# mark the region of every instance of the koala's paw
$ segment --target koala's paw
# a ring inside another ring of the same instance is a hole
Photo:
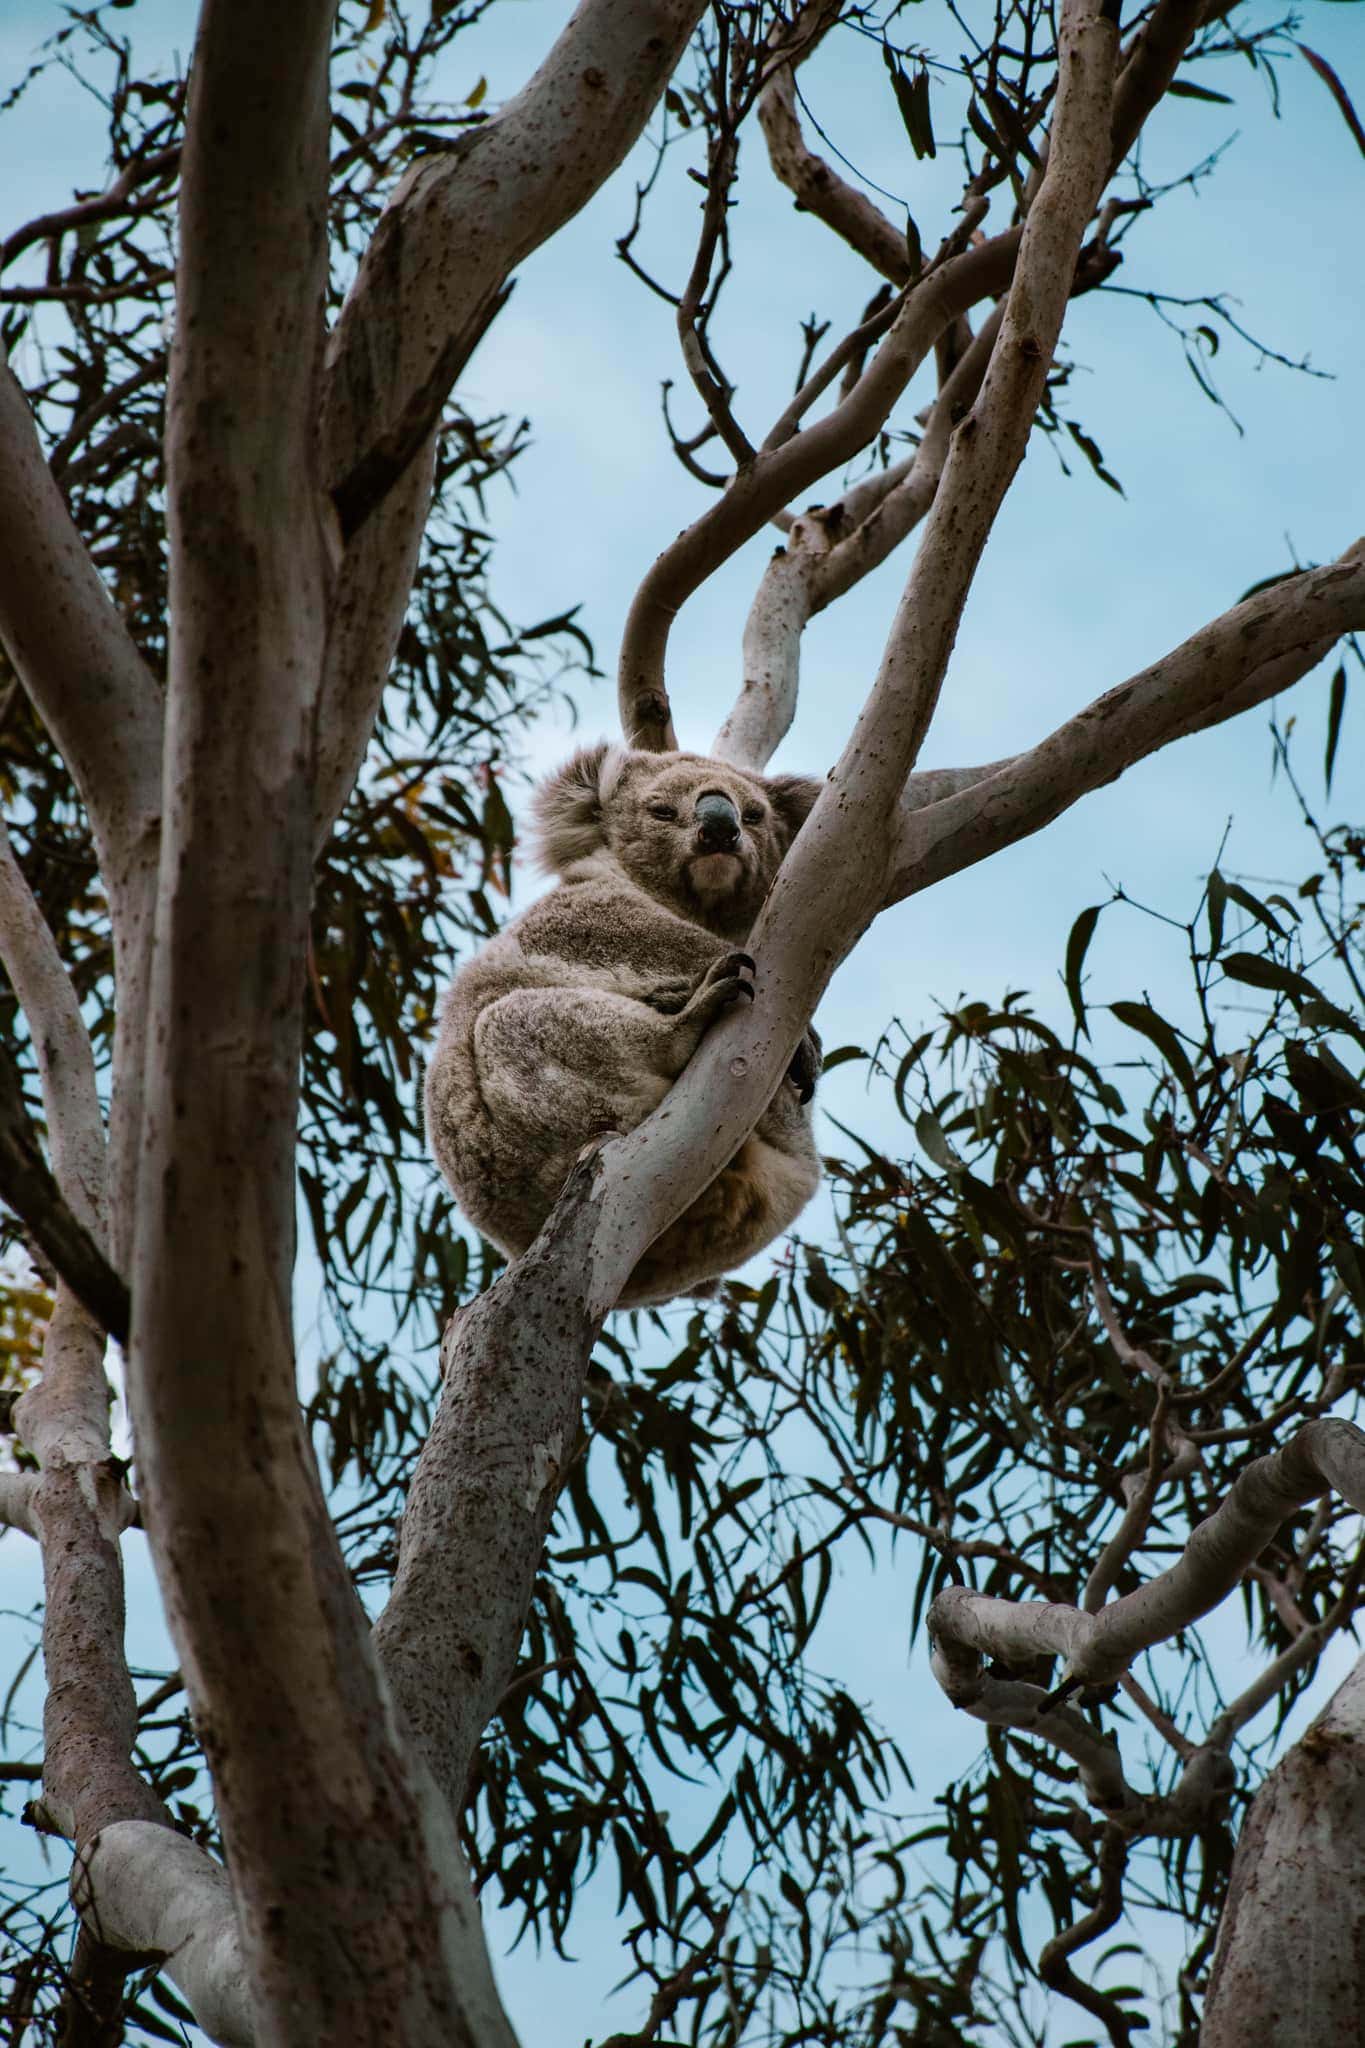
[[[787,1077],[797,1088],[799,1099],[803,1104],[811,1100],[822,1065],[821,1043],[818,1034],[810,1027],[800,1043],[789,1067]]]
[[[742,952],[731,952],[718,958],[695,985],[693,991],[677,1020],[679,1024],[690,1028],[697,1037],[729,1006],[739,999],[753,1001],[755,993],[752,977],[755,964],[750,956]]]

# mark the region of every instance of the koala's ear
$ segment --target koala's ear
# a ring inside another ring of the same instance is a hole
[[[782,775],[765,779],[767,794],[784,829],[789,845],[810,813],[823,786],[822,781],[813,777],[794,775]]]
[[[537,787],[532,799],[532,841],[538,866],[555,873],[596,851],[604,842],[602,808],[613,759],[621,751],[604,742],[577,751],[563,767]]]

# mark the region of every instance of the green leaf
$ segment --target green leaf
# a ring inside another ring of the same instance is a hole
[[[1192,1106],[1197,1102],[1197,1091],[1194,1073],[1188,1056],[1174,1027],[1148,1005],[1129,1002],[1119,1002],[1109,1005],[1112,1014],[1123,1024],[1147,1038],[1160,1052],[1168,1067],[1178,1080]]]
[[[1174,79],[1166,89],[1171,96],[1190,98],[1206,102],[1226,104],[1234,104],[1232,96],[1182,79]]]
[[[1346,673],[1344,665],[1338,665],[1330,685],[1324,770],[1325,788],[1330,792],[1334,767],[1340,735],[1346,690]]]
[[[1065,421],[1065,425],[1072,440],[1085,456],[1096,476],[1120,496],[1125,496],[1121,483],[1106,467],[1102,453],[1096,441],[1075,421]]]
[[[1216,869],[1209,874],[1206,896],[1210,941],[1210,956],[1216,956],[1221,948],[1223,935],[1227,885],[1220,871]]]
[[[1227,896],[1276,936],[1284,938],[1286,934],[1285,928],[1264,903],[1239,884],[1228,882],[1225,886]]]
[[[961,1167],[961,1161],[948,1141],[938,1120],[931,1111],[925,1110],[917,1116],[914,1127],[919,1144],[930,1160],[941,1168],[951,1171]]]
[[[1066,987],[1078,1031],[1089,1037],[1081,979],[1083,965],[1100,914],[1105,905],[1095,905],[1083,910],[1074,922],[1067,942],[1064,974]]]
[[[1311,1001],[1321,994],[1307,977],[1272,960],[1243,952],[1233,952],[1222,963],[1224,971],[1230,978],[1248,985],[1287,994],[1299,1002]]]
[[[922,67],[913,81],[907,77],[898,59],[888,45],[883,45],[883,58],[891,80],[901,118],[917,158],[933,158],[936,154],[929,99],[928,71]]]
[[[827,1074],[834,1068],[854,1060],[866,1060],[869,1056],[863,1048],[852,1044],[845,1044],[824,1055],[822,1061],[822,1073]]]

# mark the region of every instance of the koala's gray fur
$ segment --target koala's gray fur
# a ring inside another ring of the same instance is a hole
[[[540,862],[559,877],[558,885],[485,945],[459,974],[448,994],[425,1092],[429,1144],[465,1215],[492,1241],[514,1256],[535,1237],[584,1145],[599,1134],[635,1128],[657,1107],[721,1009],[752,990],[748,957],[737,951],[819,786],[801,777],[768,778],[688,753],[650,754],[601,745],[579,752],[535,794]],[[812,1034],[756,1128],[724,1171],[644,1254],[620,1297],[622,1307],[670,1298],[736,1267],[790,1226],[821,1178],[808,1105],[820,1059]]]

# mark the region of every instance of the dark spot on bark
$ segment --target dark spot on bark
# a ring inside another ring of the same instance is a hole
[[[1041,359],[1043,352],[1041,345],[1036,337],[1029,335],[1022,338],[1019,344],[1020,353],[1027,361],[1036,361]]]
[[[588,67],[582,75],[585,85],[594,90],[600,90],[606,86],[606,79],[604,73],[596,67]]]

